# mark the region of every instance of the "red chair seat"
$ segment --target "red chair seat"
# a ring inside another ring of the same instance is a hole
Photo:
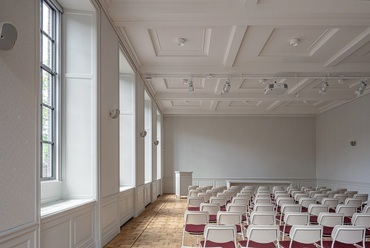
[[[248,247],[253,247],[264,248],[276,248],[276,247],[275,243],[271,242],[272,243],[260,243],[252,241],[249,241],[249,245]],[[239,245],[242,247],[247,247],[248,240],[247,242],[247,240],[241,240],[243,241],[239,241]]]
[[[292,248],[315,248],[317,247],[316,244],[306,244],[295,241],[293,241],[292,246]],[[282,248],[289,248],[290,244],[290,241],[280,241],[279,244]]]
[[[190,211],[200,211],[200,207],[188,207],[187,210]]]
[[[202,234],[204,233],[205,225],[206,224],[188,224],[186,225],[185,226],[185,231],[189,233],[196,234]]]
[[[335,241],[334,246],[334,248],[354,248],[357,247],[353,244],[347,244],[337,241]],[[333,241],[323,241],[323,247],[321,248],[331,248],[332,242]],[[362,246],[362,244],[358,244],[361,246]]]
[[[332,231],[334,227],[323,226],[323,236],[331,236]]]
[[[344,217],[344,219],[343,223],[346,224],[351,224],[351,218],[349,217]]]
[[[311,216],[310,217],[310,223],[317,223],[318,217],[318,216],[313,215]]]
[[[233,241],[230,241],[225,243],[221,243],[213,242],[208,240],[205,242],[205,241],[201,241],[200,243],[201,247],[217,247],[228,248],[235,248],[235,245]],[[205,246],[204,246],[204,242],[205,244]]]
[[[285,234],[289,234],[292,226],[288,225],[286,225],[285,228]],[[280,231],[283,232],[284,228],[284,226],[280,226]]]
[[[217,222],[217,215],[209,215],[209,222],[213,222],[211,223]]]

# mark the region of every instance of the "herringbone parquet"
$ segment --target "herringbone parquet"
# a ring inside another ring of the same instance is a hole
[[[120,234],[114,238],[111,242],[106,245],[105,248],[128,248],[132,247],[139,248],[159,247],[164,248],[177,248],[181,247],[182,229],[184,218],[184,212],[186,208],[186,199],[180,199],[173,195],[162,195],[157,200],[157,201],[148,205],[143,213],[138,217],[132,219],[122,226]],[[196,239],[190,236],[186,236],[185,245],[190,246],[196,246]]]

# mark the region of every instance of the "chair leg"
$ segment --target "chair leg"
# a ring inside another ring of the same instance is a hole
[[[184,246],[185,234],[185,229],[183,229],[182,240],[182,248]]]

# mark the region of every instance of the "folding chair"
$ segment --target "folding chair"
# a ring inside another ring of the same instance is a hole
[[[228,212],[239,212],[241,214],[242,218],[242,222],[246,222],[247,220],[247,218],[248,206],[243,204],[235,203],[229,203],[228,205],[227,203],[226,210]]]
[[[201,203],[200,206],[200,211],[204,211],[208,212],[209,216],[209,223],[216,223],[217,221],[217,214],[219,210],[220,212],[220,205],[216,203]]]
[[[251,197],[250,199],[250,197],[236,196],[237,197],[233,197],[231,203],[242,204],[246,206],[249,206],[250,202]]]
[[[187,210],[192,211],[199,211],[200,209],[200,204],[204,202],[204,201],[203,197],[193,196],[188,196],[187,199]]]
[[[302,210],[302,206],[299,204],[282,204],[280,214],[278,215],[276,215],[276,219],[279,220],[279,224],[282,225],[284,219],[284,215],[289,212],[301,212]]]
[[[209,203],[215,203],[220,205],[221,210],[225,210],[226,204],[226,198],[224,197],[218,196],[220,197],[216,196],[217,197],[212,196],[211,198],[210,196],[210,199]]]
[[[205,227],[204,234],[204,240],[200,242],[200,247],[211,247],[232,248],[236,248],[237,246],[236,235],[236,229],[234,225],[219,225],[221,226],[213,225],[208,225]]]
[[[355,206],[348,205],[342,204],[338,204],[336,209],[336,213],[342,213],[344,215],[343,224],[351,224],[351,218],[353,214],[357,212],[357,207]]]
[[[344,215],[340,213],[333,213],[321,212],[318,217],[318,224],[323,226],[323,236],[330,237],[334,227],[337,225],[343,225],[343,223]]]
[[[347,198],[344,203],[345,205],[349,205],[356,206],[358,212],[361,212],[362,210],[362,203],[363,203],[361,199],[353,198]]]
[[[290,241],[280,241],[279,244],[281,248],[317,248],[317,242],[321,247],[323,241],[322,239],[323,227],[318,225],[305,226],[297,225],[293,225],[289,233]]]
[[[323,198],[321,204],[328,205],[329,205],[329,212],[335,212],[335,209],[338,204],[339,200],[334,198],[329,198],[330,197],[326,198]]]
[[[308,208],[308,212],[310,215],[310,223],[313,224],[317,224],[318,215],[322,212],[329,212],[329,207],[328,205],[318,204],[310,204]]]
[[[353,247],[351,248],[358,247],[365,247],[365,227],[358,226],[338,225],[333,228],[333,230],[331,234],[332,241],[327,240],[323,241],[323,245],[322,248],[340,248]]]
[[[316,203],[322,203],[322,199],[325,198],[329,197],[328,196],[328,194],[318,193],[320,194],[316,194],[312,197],[316,200]]]
[[[342,204],[344,203],[346,198],[348,198],[348,197],[347,195],[343,193],[344,194],[336,194],[332,197],[338,199],[338,204]]]
[[[236,233],[240,235],[241,235],[242,239],[244,239],[244,231],[242,227],[242,218],[240,213],[238,212],[231,212],[219,211],[217,214],[217,225],[234,225],[236,229]]]
[[[291,212],[287,212],[284,216],[284,225],[282,225],[280,226],[280,230],[282,234],[282,240],[284,240],[286,235],[289,235],[291,227],[294,225],[308,225],[309,223],[309,213],[305,212],[306,213],[300,212],[301,213]]]
[[[275,210],[275,206],[272,204],[260,203],[258,203],[254,205],[253,208],[249,209],[252,211],[259,212],[263,211],[264,212],[274,212]]]
[[[303,197],[299,199],[299,204],[302,205],[302,212],[307,212],[308,210],[309,205],[311,204],[315,204],[316,202],[317,201],[313,198],[305,197]]]
[[[365,226],[366,228],[365,234],[365,238],[370,238],[370,214],[366,213],[355,213],[352,217],[351,222],[353,226]]]
[[[250,215],[249,221],[248,225],[243,226],[246,228],[250,225],[276,225],[276,217],[275,212],[252,212]]]
[[[209,223],[209,216],[208,212],[202,211],[185,211],[184,217],[184,221],[182,239],[182,246],[184,246],[186,233],[187,234],[197,237],[197,245],[198,243],[198,238],[199,236],[204,234],[204,230],[205,226]]]
[[[347,198],[353,198],[354,195],[359,193],[357,192],[359,191],[346,191],[343,193],[347,195]]]
[[[209,202],[209,200],[212,195],[211,193],[205,193],[201,192],[203,193],[198,193],[197,197],[198,196],[199,197],[203,197],[204,202]]]
[[[279,197],[276,202],[276,214],[280,213],[281,209],[281,206],[284,204],[294,204],[295,202],[293,198],[289,197]]]
[[[338,191],[338,194],[344,194],[345,191],[346,193],[347,189],[348,188],[337,188],[336,191]]]
[[[276,225],[249,225],[246,232],[246,240],[239,241],[239,246],[242,247],[253,247],[274,248],[279,247],[279,227]]]

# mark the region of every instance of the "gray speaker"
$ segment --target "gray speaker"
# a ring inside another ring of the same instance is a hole
[[[15,26],[10,23],[6,22],[2,22],[1,24],[0,22],[0,49],[3,50],[9,50],[13,48],[17,39],[17,30]]]

